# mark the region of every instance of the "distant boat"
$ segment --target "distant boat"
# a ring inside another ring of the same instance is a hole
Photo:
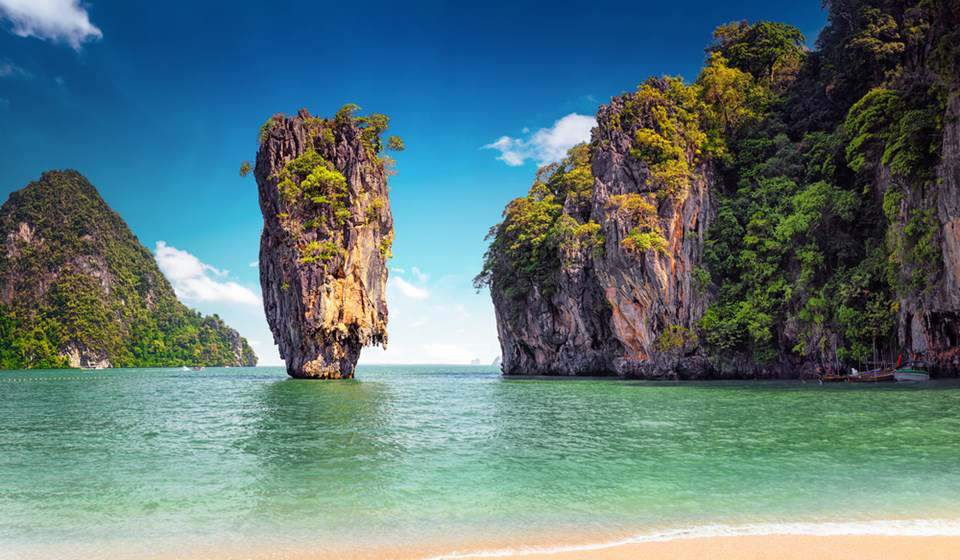
[[[920,367],[908,366],[895,369],[893,374],[897,382],[922,382],[930,380],[930,374]]]
[[[202,366],[191,366],[191,368],[190,369],[195,372],[199,372],[204,370],[204,367]]]
[[[93,366],[80,366],[79,369],[84,370],[101,370],[106,369],[106,365],[97,364],[99,365]]]
[[[896,381],[893,370],[887,369],[876,369],[864,372],[855,372],[846,378],[849,382],[858,383],[868,383],[891,382]]]

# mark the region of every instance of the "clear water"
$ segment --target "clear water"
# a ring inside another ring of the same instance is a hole
[[[287,379],[280,368],[180,370],[14,371],[0,373],[0,550],[24,549],[46,543],[87,543],[117,539],[164,542],[172,538],[268,538],[309,543],[372,541],[412,543],[459,535],[499,536],[599,532],[614,534],[690,525],[867,519],[960,518],[960,385],[952,382],[881,386],[818,385],[794,383],[661,383],[590,380],[503,379],[490,369],[471,367],[360,367],[356,381],[316,382]]]

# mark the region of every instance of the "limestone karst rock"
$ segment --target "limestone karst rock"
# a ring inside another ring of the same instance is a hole
[[[257,358],[247,341],[215,315],[204,317],[181,303],[150,252],[139,241],[120,216],[108,207],[95,188],[78,171],[47,171],[38,180],[11,194],[0,210],[0,325],[0,368],[97,367],[156,367],[194,365],[219,366],[255,366]]]
[[[331,119],[314,118],[304,109],[292,118],[277,114],[264,125],[254,170],[264,222],[260,250],[260,275],[266,317],[289,373],[292,377],[328,379],[352,377],[363,345],[386,345],[387,308],[385,292],[393,233],[393,222],[389,204],[387,182],[389,159],[383,156],[381,135],[388,121],[384,115],[353,116],[353,106],[347,106]]]
[[[704,234],[715,212],[710,198],[711,166],[697,158],[695,145],[683,145],[679,156],[691,171],[688,178],[676,182],[658,175],[645,162],[631,156],[638,130],[651,127],[654,112],[680,110],[665,94],[668,83],[653,81],[639,93],[618,97],[600,109],[591,145],[576,148],[568,159],[540,174],[560,215],[558,228],[569,228],[569,232],[555,236],[560,240],[556,258],[540,281],[528,286],[516,286],[511,264],[495,258],[489,279],[503,355],[504,374],[554,374],[577,375],[612,373],[629,376],[651,366],[651,358],[670,353],[661,351],[665,339],[678,339],[683,347],[683,335],[693,331],[705,307],[705,297],[697,290],[691,274],[701,255]],[[495,241],[491,253],[500,250]],[[508,228],[511,211],[507,211]]]
[[[906,360],[926,366],[933,375],[960,375],[960,55],[956,33],[960,20],[955,1],[890,3],[858,14],[848,3],[828,2],[829,20],[813,52],[806,48],[800,31],[786,24],[740,22],[719,27],[697,81],[655,77],[600,108],[590,142],[574,148],[563,161],[540,168],[528,195],[508,203],[501,223],[494,226],[478,287],[489,286],[495,307],[505,374],[615,374],[628,377],[808,377]],[[893,33],[866,44],[881,14]]]

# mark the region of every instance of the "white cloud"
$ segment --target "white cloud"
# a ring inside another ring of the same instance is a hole
[[[0,18],[10,21],[13,34],[22,37],[29,37],[66,43],[77,51],[84,42],[102,38],[102,31],[91,23],[85,7],[77,0],[0,0]]]
[[[420,271],[422,270],[415,266],[411,268],[411,273],[417,281],[418,283],[423,284],[427,282],[430,276]]]
[[[14,78],[26,78],[28,79],[32,77],[30,73],[13,63],[7,60],[0,60],[0,78],[5,78],[9,77]],[[0,0],[1,3],[4,0]]]
[[[536,131],[526,139],[504,136],[482,148],[500,151],[499,159],[511,166],[520,166],[528,160],[534,160],[540,165],[560,160],[564,157],[569,149],[575,145],[589,140],[591,129],[597,125],[595,119],[589,116],[571,113],[558,120],[549,128],[542,128]],[[526,128],[523,133],[528,133]]]
[[[396,276],[391,278],[389,282],[404,296],[411,299],[422,300],[427,299],[430,295],[428,290],[422,287],[417,286],[400,277]]]
[[[423,355],[426,363],[445,364],[461,364],[468,363],[475,358],[468,350],[455,344],[429,343],[422,346]]]
[[[226,278],[230,273],[204,263],[188,252],[169,246],[163,241],[158,241],[156,245],[156,260],[160,269],[170,282],[178,296],[186,300],[205,302],[222,302],[252,305],[260,305],[260,299],[252,290],[235,282],[218,280],[216,277]]]
[[[252,261],[247,265],[251,268],[258,268],[259,266],[259,261],[257,260],[253,261]]]
[[[447,282],[442,276],[431,284],[430,299],[426,301],[406,298],[393,286],[388,294],[389,314],[389,344],[387,348],[364,348],[360,361],[365,364],[421,364],[426,363],[467,364],[479,357],[483,363],[489,364],[500,351],[492,305],[488,294],[478,294],[473,290],[469,277]]]

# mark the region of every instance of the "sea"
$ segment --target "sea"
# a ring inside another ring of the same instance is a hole
[[[135,558],[204,556],[200,551],[220,550],[311,551],[334,558],[352,550],[429,550],[432,558],[493,557],[511,552],[608,546],[616,543],[723,534],[960,534],[960,383],[954,380],[882,385],[822,385],[792,381],[651,382],[598,378],[556,379],[503,377],[493,368],[469,366],[360,366],[354,380],[316,381],[289,379],[282,368],[132,369],[0,372],[0,558]]]

